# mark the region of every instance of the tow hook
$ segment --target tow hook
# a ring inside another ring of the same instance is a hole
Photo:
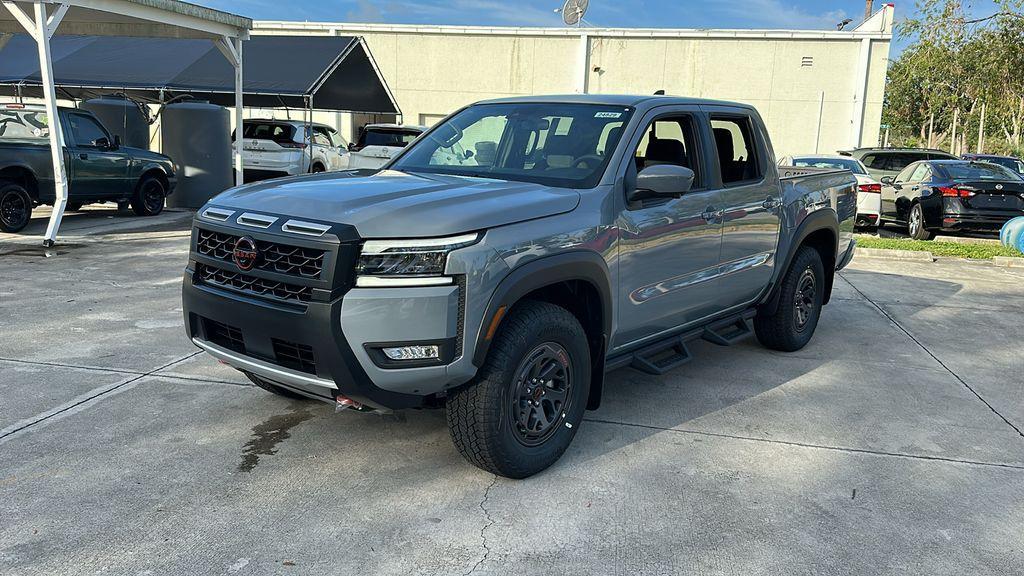
[[[372,412],[374,409],[364,405],[357,401],[342,395],[336,396],[335,411],[337,413],[347,409],[351,409],[360,412]]]

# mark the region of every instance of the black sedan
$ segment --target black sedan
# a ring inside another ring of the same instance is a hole
[[[920,240],[930,240],[938,230],[957,231],[998,231],[1007,220],[1024,214],[1024,180],[1011,170],[993,163],[955,160],[916,161],[894,177],[882,178],[881,221],[905,224],[911,237]]]

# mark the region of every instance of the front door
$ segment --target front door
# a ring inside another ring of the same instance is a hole
[[[717,292],[719,308],[726,309],[750,303],[770,284],[778,242],[781,210],[780,184],[767,153],[767,137],[756,128],[760,126],[746,109],[716,108],[709,114],[715,146],[717,185],[721,187],[721,203],[724,210],[721,258],[721,289]]]
[[[74,112],[67,113],[68,133],[71,137],[68,145],[71,158],[72,176],[69,183],[69,195],[73,197],[90,198],[110,198],[128,195],[128,157],[124,152],[113,148],[113,140],[107,131],[91,116]]]
[[[629,145],[635,162],[627,162],[624,177],[625,195],[635,183],[637,174],[646,167],[659,164],[675,164],[693,169],[696,175],[692,190],[677,198],[664,198],[626,205],[617,219],[620,250],[619,255],[618,330],[612,345],[612,350],[658,335],[716,312],[717,279],[722,226],[718,217],[722,193],[709,185],[707,134],[701,130],[702,115],[697,107],[667,107],[651,112],[642,125],[642,131],[633,135]]]

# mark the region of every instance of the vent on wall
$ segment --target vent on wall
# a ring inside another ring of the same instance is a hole
[[[813,56],[805,56],[801,58],[801,67],[813,67],[814,63],[814,59]]]

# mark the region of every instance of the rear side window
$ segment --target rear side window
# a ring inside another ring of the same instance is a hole
[[[243,137],[248,139],[267,140],[271,140],[278,143],[292,142],[295,132],[295,127],[287,124],[263,123],[245,123]]]
[[[720,170],[723,184],[727,185],[740,182],[757,180],[761,179],[762,170],[757,161],[756,147],[751,123],[748,117],[713,117],[711,123],[719,160]]]
[[[373,129],[371,128],[363,131],[360,135],[358,146],[361,148],[367,146],[379,146],[404,147],[421,134],[417,131],[385,129]]]
[[[49,133],[46,113],[42,111],[24,110],[0,110],[0,139],[46,139]]]
[[[885,152],[881,153],[869,154],[864,157],[863,162],[866,166],[873,169],[895,171],[902,170],[915,162],[928,159],[928,153],[898,152]]]
[[[909,180],[912,182],[921,182],[926,180],[928,176],[929,172],[929,168],[927,164],[922,163],[917,166],[914,171]]]

